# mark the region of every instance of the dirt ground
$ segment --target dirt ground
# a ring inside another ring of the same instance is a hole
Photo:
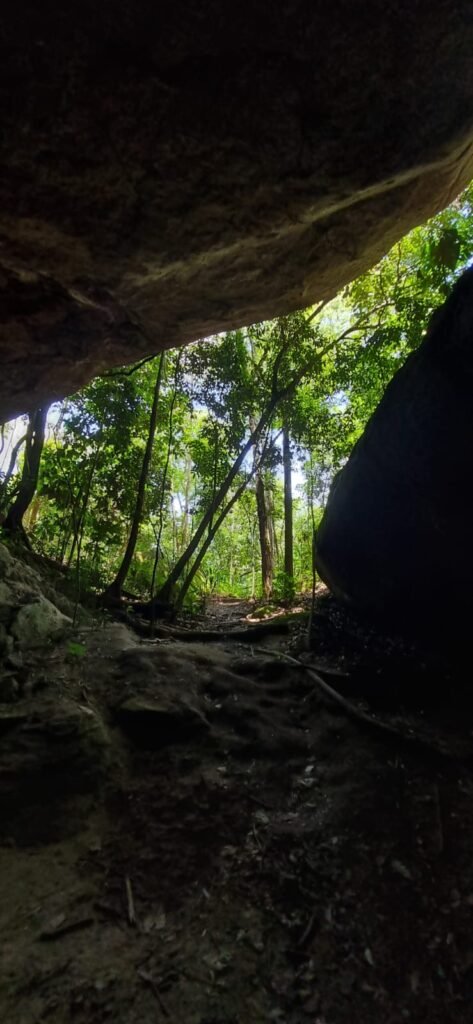
[[[6,735],[17,744],[60,705],[103,724],[102,769],[77,786],[57,785],[74,767],[63,752],[47,769],[40,793],[25,783],[16,800],[6,801],[0,849],[1,1019],[10,1024],[95,1024],[107,1020],[119,1024],[267,1024],[464,1024],[473,1018],[473,715],[467,698],[452,699],[448,665],[426,661],[391,638],[382,637],[347,619],[328,598],[320,597],[309,652],[304,620],[270,645],[300,657],[372,721],[357,721],[323,694],[307,672],[255,646],[227,641],[217,644],[139,641],[121,624],[90,628],[76,636],[77,647],[53,648],[41,665],[31,661],[27,705],[15,705]],[[208,621],[230,627],[252,609],[229,601],[209,609]],[[372,722],[388,724],[398,732],[385,733]]]

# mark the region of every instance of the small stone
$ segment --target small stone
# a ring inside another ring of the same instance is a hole
[[[412,880],[412,875],[410,871],[400,860],[394,859],[391,863],[392,868],[396,873],[400,875],[407,880]]]
[[[410,973],[410,984],[411,990],[415,995],[419,988],[420,977],[419,976],[419,972],[416,970]]]
[[[166,925],[166,915],[164,910],[161,906],[155,913],[147,914],[143,921],[143,931],[147,934],[153,931],[159,931],[164,929]]]

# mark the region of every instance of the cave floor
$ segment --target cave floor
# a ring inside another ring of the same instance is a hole
[[[71,657],[70,647],[52,651],[42,663],[37,702],[67,702],[101,718],[107,728],[109,757],[105,781],[82,792],[57,793],[53,774],[43,800],[33,801],[26,786],[3,831],[0,849],[1,1019],[10,1023],[143,1024],[170,1021],[180,1024],[389,1024],[460,1024],[472,1019],[473,981],[473,711],[454,707],[438,683],[428,692],[436,670],[371,635],[356,636],[323,604],[315,623],[313,650],[301,656],[350,690],[349,699],[376,720],[394,725],[399,737],[365,728],[320,694],[307,674],[268,653],[228,642],[214,645],[132,641],[123,626],[108,625],[79,634],[85,657]],[[301,646],[297,631],[278,645],[292,652]],[[372,678],[369,702],[356,692],[364,676]],[[414,701],[406,700],[416,678],[421,680]],[[387,695],[383,680],[392,665]]]

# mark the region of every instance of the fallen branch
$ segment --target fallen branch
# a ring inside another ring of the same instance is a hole
[[[132,887],[130,878],[127,876],[125,879],[125,887],[126,889],[127,903],[128,921],[131,926],[136,926],[136,915]]]

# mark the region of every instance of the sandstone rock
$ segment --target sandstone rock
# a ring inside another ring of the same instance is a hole
[[[17,639],[21,649],[33,648],[43,646],[64,636],[68,629],[72,624],[72,620],[61,612],[49,601],[45,597],[40,597],[33,603],[27,604],[20,609],[11,628],[11,633]]]
[[[473,176],[472,153],[473,87],[473,25],[470,0],[384,4],[342,0],[269,4],[264,0],[177,0],[172,4],[112,0],[70,7],[53,0],[46,6],[9,4],[3,20],[0,71],[1,144],[1,355],[0,408],[4,418],[74,390],[104,368],[245,323],[301,307],[330,295],[376,261],[400,235],[448,203]]]
[[[437,639],[452,632],[469,636],[473,555],[470,467],[473,448],[473,421],[471,401],[473,382],[473,268],[464,273],[444,307],[434,315],[427,337],[392,380],[345,467],[336,477],[317,537],[317,568],[336,596],[371,615],[400,621],[412,630]]]

